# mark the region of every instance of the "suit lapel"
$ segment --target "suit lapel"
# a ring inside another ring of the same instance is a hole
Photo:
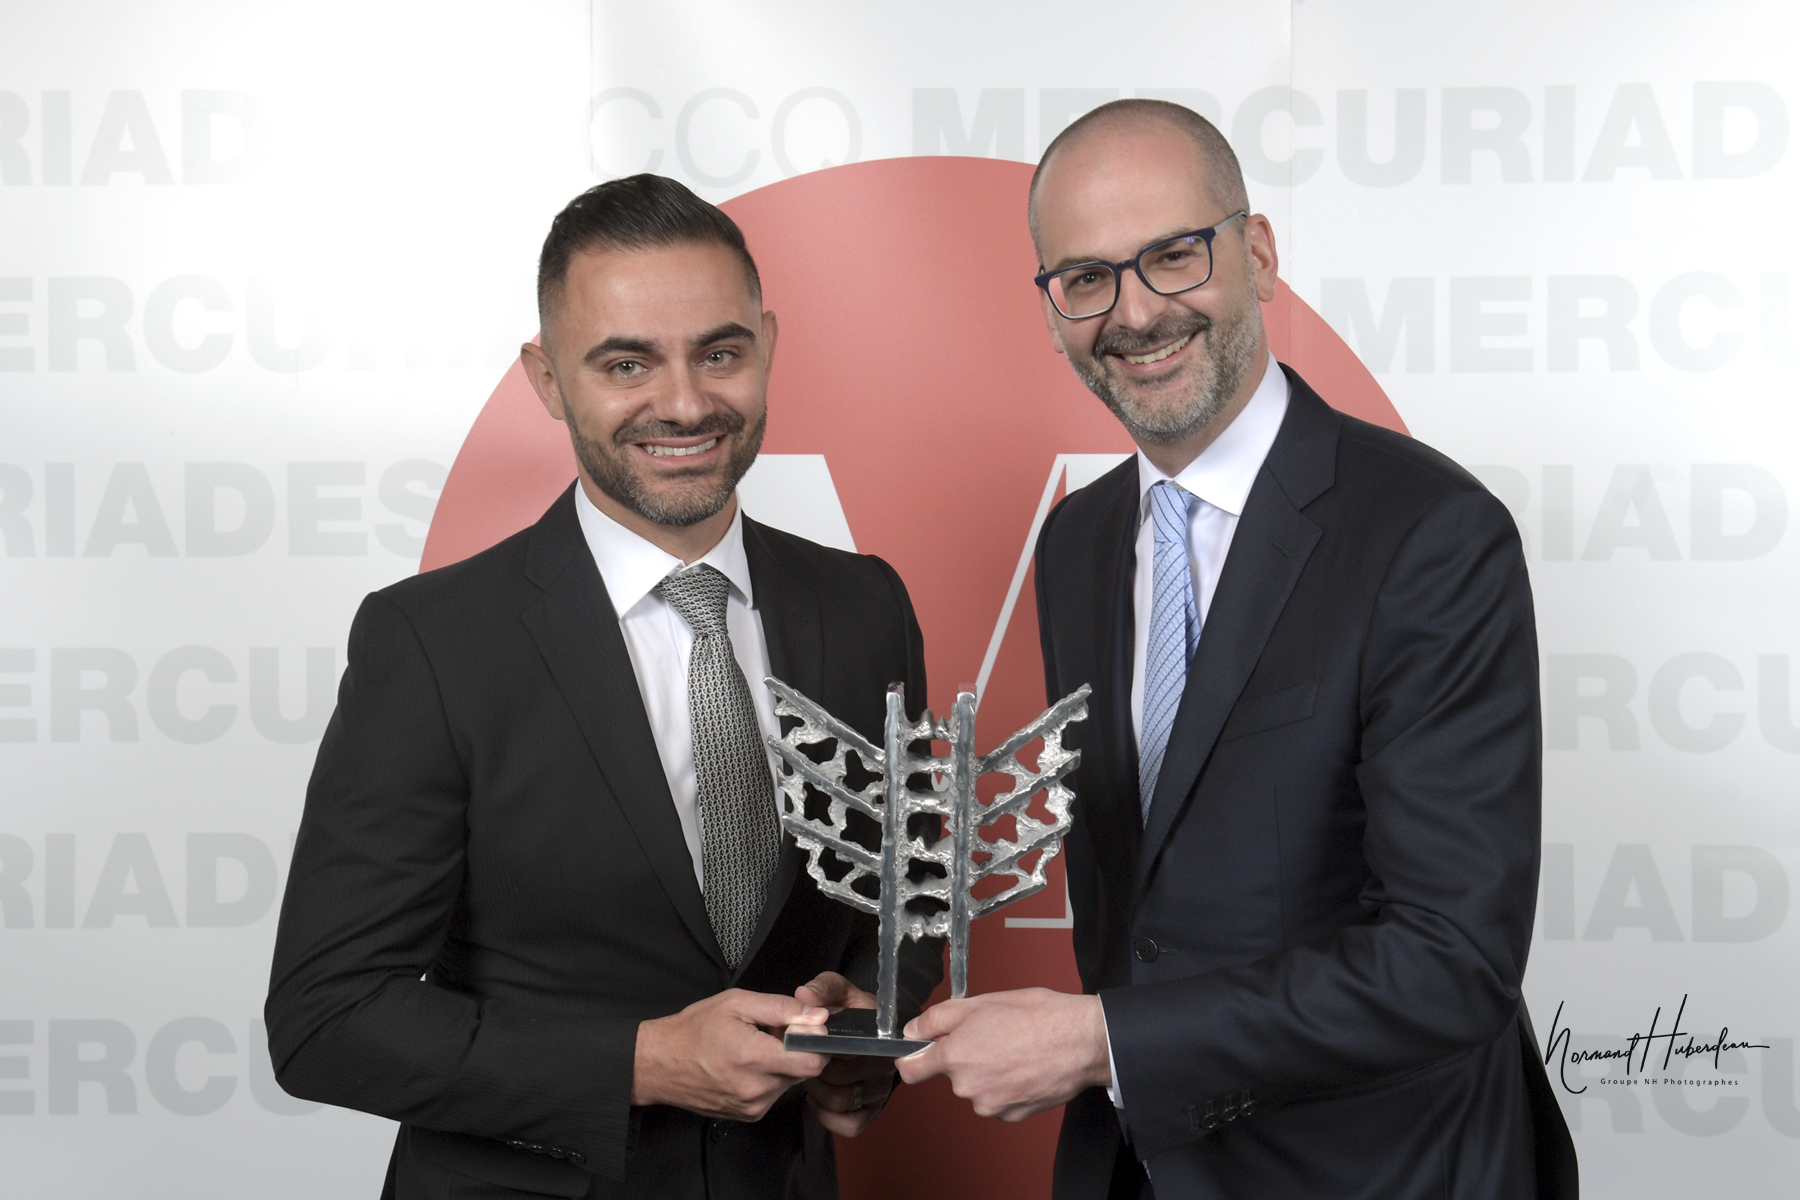
[[[780,561],[773,541],[762,526],[746,516],[742,526],[756,609],[762,625],[772,675],[810,697],[820,699],[823,687],[823,635],[821,610],[816,593],[789,565]],[[806,855],[787,833],[781,833],[781,848],[762,915],[748,946],[743,967],[753,961],[788,900]],[[754,690],[765,686],[760,679],[748,681]]]
[[[1129,900],[1126,884],[1133,876],[1143,824],[1138,805],[1136,742],[1131,717],[1133,622],[1132,592],[1138,510],[1136,458],[1124,464],[1116,497],[1111,497],[1096,533],[1095,546],[1119,548],[1108,570],[1095,571],[1093,606],[1095,629],[1103,632],[1096,663],[1101,676],[1095,682],[1108,698],[1103,710],[1095,712],[1096,734],[1104,746],[1102,761],[1111,768],[1106,778],[1089,775],[1085,767],[1079,772],[1078,800],[1095,829],[1092,840],[1105,880],[1122,891],[1119,900]]]
[[[1299,511],[1331,485],[1340,419],[1290,370],[1290,402],[1282,427],[1256,479],[1240,518],[1175,718],[1137,861],[1140,890],[1150,882],[1163,845],[1188,801],[1223,726],[1256,665],[1274,627],[1323,531]]]
[[[700,946],[722,967],[725,961],[711,928],[702,896],[614,608],[580,529],[571,491],[565,493],[533,530],[525,572],[544,592],[521,616],[571,711],[614,799],[625,816],[670,901]]]

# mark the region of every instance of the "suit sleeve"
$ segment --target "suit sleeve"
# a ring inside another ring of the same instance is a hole
[[[530,1143],[614,1177],[623,1176],[636,1031],[634,1020],[543,1013],[454,991],[425,978],[450,932],[464,880],[468,784],[430,662],[410,620],[393,599],[377,592],[364,602],[351,629],[347,671],[311,777],[278,928],[266,1013],[272,1061],[281,1086],[292,1094],[438,1130]]]
[[[915,713],[926,705],[927,688],[922,634],[903,581],[891,565],[878,557],[869,558],[880,570],[897,618],[888,635],[899,634],[888,674],[904,679],[908,709]],[[899,967],[899,1017],[903,1023],[920,1013],[943,975],[943,939],[925,938],[902,943]],[[860,921],[843,957],[842,974],[865,990],[874,991],[879,950],[877,923],[872,918]]]
[[[1202,1138],[1195,1110],[1249,1092],[1261,1106],[1352,1092],[1494,1040],[1516,1016],[1535,906],[1541,789],[1537,664],[1533,609],[1516,527],[1504,509],[1485,492],[1470,491],[1439,501],[1406,535],[1386,570],[1364,643],[1361,664],[1361,762],[1354,768],[1366,814],[1363,848],[1370,879],[1361,898],[1366,922],[1246,965],[1102,993],[1134,1148],[1144,1158]]]

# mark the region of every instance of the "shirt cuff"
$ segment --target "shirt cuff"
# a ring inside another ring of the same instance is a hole
[[[1104,1002],[1102,1002],[1103,1033],[1107,1042],[1110,1082],[1107,1089],[1108,1098],[1115,1108],[1122,1111],[1123,1101],[1119,1086],[1117,1071],[1112,1048],[1109,1029],[1107,1025]]]

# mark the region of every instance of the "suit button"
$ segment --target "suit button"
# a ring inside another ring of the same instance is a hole
[[[557,1159],[565,1159],[568,1153],[560,1147],[548,1147],[546,1153],[551,1157]]]
[[[1154,939],[1144,937],[1136,940],[1133,944],[1132,950],[1135,958],[1144,963],[1150,963],[1156,961],[1159,955],[1159,948]]]
[[[579,1166],[585,1164],[586,1161],[585,1156],[575,1151],[571,1150],[566,1152],[566,1160],[571,1163]]]
[[[727,1135],[728,1129],[726,1122],[718,1120],[709,1121],[708,1136],[712,1142],[717,1143],[724,1141]]]

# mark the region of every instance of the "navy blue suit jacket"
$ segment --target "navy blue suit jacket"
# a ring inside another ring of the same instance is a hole
[[[1521,997],[1538,874],[1541,746],[1535,619],[1519,538],[1510,514],[1463,469],[1416,441],[1333,411],[1290,370],[1290,408],[1241,516],[1187,681],[1147,822],[1141,822],[1130,705],[1137,469],[1133,460],[1065,499],[1046,520],[1036,552],[1036,588],[1049,696],[1092,683],[1091,719],[1068,733],[1083,754],[1067,860],[1076,954],[1085,989],[1103,996],[1124,1112],[1094,1088],[1067,1106],[1056,1168],[1058,1200],[1104,1198],[1121,1136],[1145,1163],[1161,1200],[1306,1197],[1423,1200],[1574,1195],[1574,1148],[1546,1080]]]

